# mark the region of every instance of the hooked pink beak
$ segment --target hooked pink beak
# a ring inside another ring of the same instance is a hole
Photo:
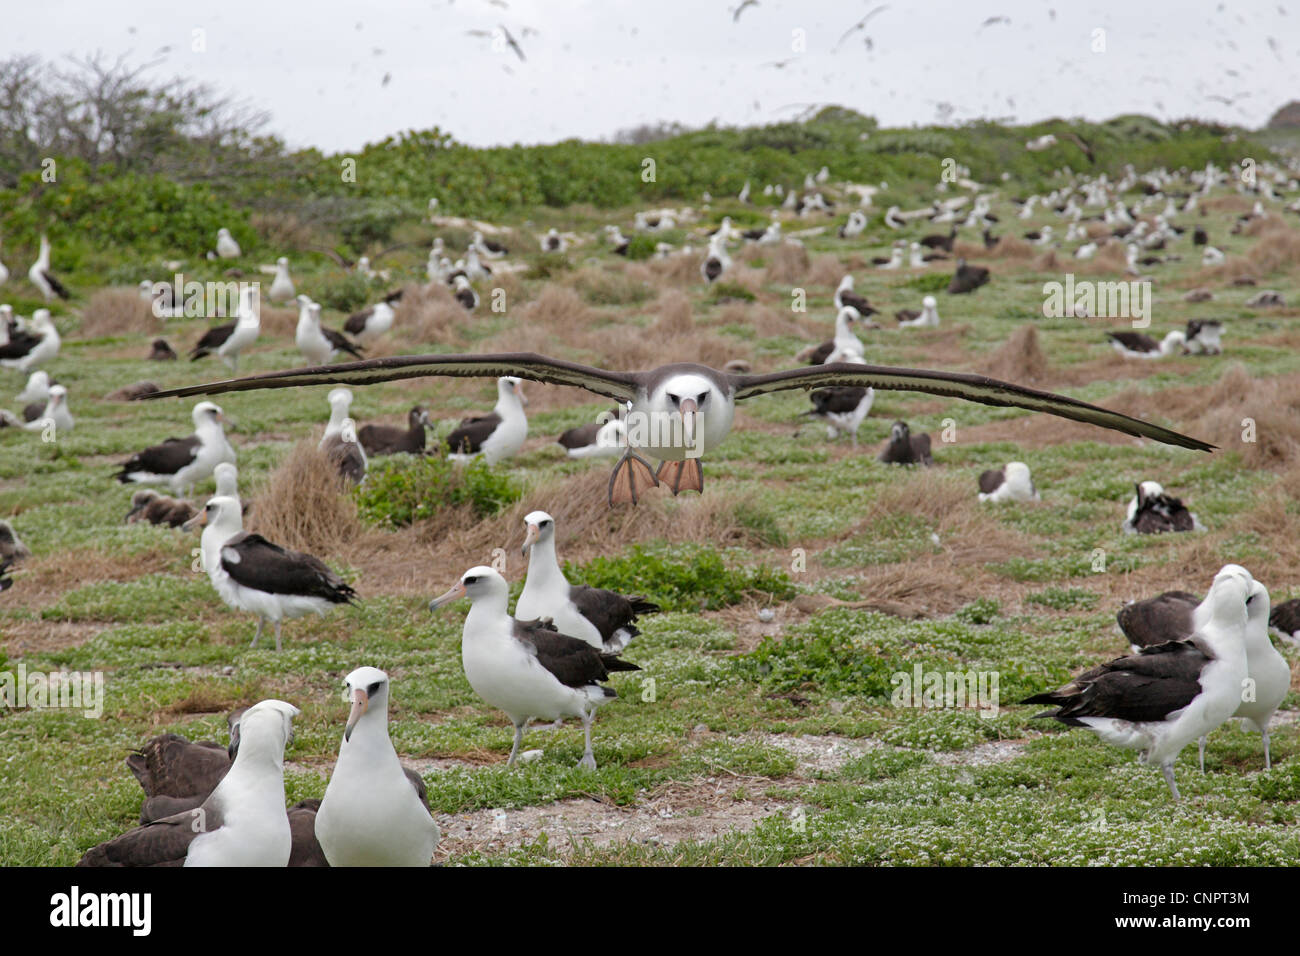
[[[355,688],[353,702],[345,729],[345,741],[350,741],[350,735],[361,716],[368,712],[368,696],[363,688]]]
[[[514,390],[523,405],[527,406],[530,402],[523,392],[522,387],[522,382],[517,382],[514,387]]]
[[[527,526],[527,533],[521,549],[521,553],[526,555],[538,537],[540,532],[539,525],[530,522]]]
[[[466,588],[462,582],[458,582],[451,589],[442,595],[432,600],[429,605],[429,610],[432,612],[445,605],[466,595]]]
[[[688,445],[693,445],[698,411],[697,401],[691,398],[685,398],[680,401],[680,409],[683,421],[683,437]]]

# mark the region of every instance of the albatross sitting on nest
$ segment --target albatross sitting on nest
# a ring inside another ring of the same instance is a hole
[[[245,711],[240,721],[240,746],[230,769],[200,806],[137,828],[87,851],[77,865],[91,867],[208,866],[246,867],[253,866],[283,867],[289,863],[292,846],[290,823],[286,814],[283,772],[284,751],[292,735],[292,719],[301,712],[295,706],[279,700],[264,700]]]
[[[663,481],[673,493],[703,489],[702,457],[717,447],[730,433],[737,401],[775,391],[819,388],[839,385],[931,393],[991,405],[1039,411],[1191,449],[1210,451],[1215,446],[1149,422],[1063,396],[966,373],[842,363],[824,364],[762,374],[729,373],[694,363],[675,363],[640,372],[611,371],[531,353],[393,356],[331,366],[259,374],[232,380],[165,390],[147,397],[155,398],[320,384],[362,384],[438,375],[456,377],[507,376],[580,388],[629,405],[628,446],[611,475],[608,494],[610,504],[635,503],[639,495]],[[657,471],[637,452],[644,452],[661,462]]]

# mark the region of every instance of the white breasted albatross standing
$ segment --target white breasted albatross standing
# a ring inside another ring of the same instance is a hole
[[[1228,565],[1218,573],[1205,601],[1196,613],[1197,629],[1187,641],[1173,641],[1144,648],[1141,653],[1116,659],[1079,675],[1063,688],[1030,697],[1021,703],[1051,704],[1056,707],[1035,717],[1052,717],[1067,725],[1089,728],[1108,744],[1139,751],[1139,763],[1159,765],[1175,800],[1180,799],[1173,768],[1179,752],[1188,744],[1217,728],[1234,714],[1241,702],[1241,692],[1248,675],[1246,650],[1247,602],[1254,580],[1238,566]]]
[[[364,357],[360,348],[341,333],[322,325],[320,317],[320,306],[303,294],[296,298],[301,309],[295,335],[295,345],[310,365],[326,364],[337,354],[345,352],[359,359]]]
[[[1030,470],[1024,462],[1011,462],[1000,469],[988,470],[981,473],[978,480],[979,488],[979,502],[1015,501],[1020,502],[1040,501],[1040,496],[1032,481]]]
[[[243,531],[241,504],[233,498],[214,497],[206,503],[201,521],[204,526],[200,544],[203,566],[219,596],[230,608],[258,613],[259,620],[252,646],[256,647],[266,621],[273,623],[277,651],[281,650],[281,621],[315,613],[322,616],[337,604],[356,604],[357,592],[316,557],[277,546],[260,535]]]
[[[41,233],[38,259],[30,268],[28,274],[29,280],[40,292],[47,303],[56,297],[67,300],[70,294],[50,270],[51,248],[47,234]]]
[[[315,817],[315,834],[330,866],[393,866],[428,867],[441,836],[427,806],[401,765],[388,733],[388,711],[391,683],[386,672],[369,666],[356,669],[345,678],[346,698],[351,706],[335,766]]]
[[[525,517],[527,532],[521,550],[529,559],[526,582],[515,607],[515,617],[521,621],[550,620],[560,633],[582,640],[598,650],[608,654],[619,654],[640,631],[635,625],[638,615],[657,613],[660,607],[641,596],[627,597],[610,590],[572,585],[564,575],[557,558],[555,540],[555,521],[547,512],[535,511]]]
[[[240,257],[242,253],[239,245],[233,238],[229,230],[225,228],[220,228],[218,232],[216,247],[217,256],[224,259]]]
[[[259,374],[226,381],[171,389],[149,394],[147,399],[319,384],[366,384],[424,376],[474,377],[507,375],[546,383],[577,387],[628,404],[628,447],[611,476],[608,497],[611,504],[635,503],[639,494],[663,480],[673,492],[704,487],[700,458],[719,445],[730,432],[736,401],[775,391],[843,385],[928,393],[1000,407],[1020,407],[1196,450],[1211,451],[1215,446],[1149,422],[1060,395],[966,373],[844,363],[823,364],[761,374],[731,373],[692,363],[674,363],[639,372],[616,372],[531,353],[394,356],[338,365]],[[662,462],[657,473],[637,451],[643,451]]]
[[[368,460],[364,449],[358,439],[355,422],[350,416],[350,409],[353,399],[352,391],[345,387],[338,387],[331,390],[327,397],[331,412],[324,434],[318,446],[342,476],[358,484],[363,481],[368,470]]]
[[[277,260],[274,277],[268,292],[268,300],[272,302],[285,303],[295,300],[296,291],[288,270],[288,258],[281,257]]]
[[[859,311],[853,307],[847,305],[840,308],[835,319],[835,331],[833,339],[803,350],[796,356],[796,360],[805,361],[810,365],[817,365],[835,361],[844,361],[850,357],[862,359],[865,347],[852,330],[853,323],[862,321]]]
[[[15,401],[28,403],[43,402],[48,400],[51,383],[48,372],[41,370],[31,372],[24,388],[16,397]]]
[[[191,413],[196,432],[184,439],[170,438],[158,445],[147,448],[128,459],[115,476],[120,483],[167,483],[175,494],[190,494],[196,483],[209,477],[220,462],[235,463],[235,453],[224,434],[222,409],[213,403],[204,401],[197,404]]]
[[[57,384],[49,388],[49,396],[42,410],[26,422],[23,427],[30,431],[42,431],[53,425],[55,435],[72,431],[74,424],[74,420],[70,413],[67,402],[67,389],[62,385]]]
[[[301,712],[290,703],[267,699],[246,710],[240,718],[240,743],[232,766],[200,806],[137,828],[85,852],[78,865],[90,867],[184,866],[279,867],[287,866],[293,845],[285,803],[283,772],[284,751],[292,735],[292,719]]]
[[[476,694],[487,703],[504,711],[514,725],[514,739],[507,766],[514,764],[528,723],[534,718],[554,721],[567,717],[577,717],[583,722],[585,749],[578,766],[593,770],[597,769],[591,743],[591,724],[598,706],[618,696],[612,688],[602,686],[612,671],[641,669],[635,665],[618,659],[615,655],[600,652],[582,640],[564,635],[538,621],[520,622],[508,614],[508,585],[504,578],[491,568],[481,566],[469,569],[455,586],[429,604],[431,611],[465,596],[473,603],[464,623],[462,642],[462,661],[467,679]]]
[[[527,436],[528,425],[523,406],[527,403],[520,378],[512,376],[502,376],[498,381],[498,399],[493,411],[485,415],[465,417],[445,439],[452,461],[468,461],[481,454],[490,465],[517,454]]]
[[[260,301],[258,291],[254,285],[242,288],[236,321],[209,328],[198,341],[190,354],[190,360],[195,361],[215,352],[233,371],[237,372],[240,353],[256,341],[260,333]]]
[[[811,391],[808,396],[814,407],[802,415],[816,417],[826,423],[828,439],[833,440],[841,434],[848,434],[854,447],[858,445],[857,432],[862,422],[867,416],[874,402],[875,392],[872,387],[844,386],[832,386]],[[865,361],[859,356],[849,355],[842,360],[852,364],[861,364]]]

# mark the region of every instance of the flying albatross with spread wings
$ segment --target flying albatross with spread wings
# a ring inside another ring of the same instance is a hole
[[[701,457],[720,445],[731,429],[736,401],[775,391],[845,386],[923,392],[996,406],[1022,407],[1196,450],[1211,451],[1215,446],[1146,421],[1063,396],[966,373],[842,363],[833,363],[761,374],[735,374],[692,363],[674,363],[639,372],[610,371],[533,353],[397,355],[348,363],[258,374],[224,381],[159,391],[145,397],[156,398],[311,385],[360,385],[427,376],[474,377],[505,376],[580,388],[627,404],[627,446],[608,483],[610,504],[635,503],[639,494],[663,481],[674,494],[684,490],[703,491]],[[642,451],[661,462],[656,471],[637,452]]]

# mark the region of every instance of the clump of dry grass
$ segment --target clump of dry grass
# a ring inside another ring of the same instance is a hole
[[[470,315],[453,296],[450,290],[440,283],[405,285],[403,297],[396,310],[391,336],[395,342],[415,346],[432,344],[451,345],[462,341],[460,330],[464,328]],[[480,309],[487,307],[481,300]]]
[[[980,372],[991,377],[1015,383],[1033,383],[1046,381],[1049,375],[1048,361],[1041,348],[1036,327],[1029,323],[1018,327],[1007,340],[979,365]]]
[[[656,319],[650,330],[651,334],[658,336],[671,336],[682,335],[694,330],[695,326],[689,297],[677,289],[668,289],[661,292],[655,305]]]
[[[865,264],[859,259],[855,262],[841,263],[838,257],[832,254],[824,254],[814,257],[806,268],[806,275],[802,276],[809,285],[821,285],[833,288],[837,287],[845,273],[855,268],[864,268]]]
[[[554,283],[547,283],[536,298],[520,309],[518,313],[521,322],[557,333],[565,333],[587,328],[595,320],[595,313],[572,288]]]
[[[653,295],[652,284],[638,280],[630,271],[598,267],[585,267],[576,271],[566,279],[566,283],[578,291],[584,300],[592,305],[603,306],[637,304]]]
[[[687,254],[675,253],[664,259],[648,259],[648,266],[657,279],[657,283],[662,287],[670,286],[680,288],[695,285],[703,282],[699,271],[705,257],[703,251]]]
[[[1287,467],[1300,458],[1300,374],[1295,373],[1274,378],[1254,378],[1241,363],[1232,363],[1211,388],[1197,387],[1166,388],[1155,394],[1131,386],[1107,401],[1105,405],[1131,414],[1170,419],[1181,424],[1185,432],[1215,444],[1225,451],[1237,451],[1246,465],[1255,468]]]
[[[1036,254],[1036,248],[1028,242],[1017,237],[1004,235],[998,241],[992,249],[986,251],[980,243],[979,252],[973,254],[986,257],[1000,259],[1031,260]]]
[[[141,298],[137,289],[105,288],[93,293],[83,312],[81,331],[83,337],[92,338],[129,333],[153,334],[163,330],[163,321],[153,314],[151,303]]]
[[[1049,249],[1036,260],[1034,264],[1034,268],[1039,271],[1054,272],[1061,269],[1056,250]]]
[[[264,302],[261,306],[260,315],[261,333],[269,337],[294,339],[299,317],[299,313],[297,307],[280,307],[272,306]]]
[[[793,283],[797,284],[808,281],[810,277],[810,261],[806,249],[801,245],[785,242],[769,247],[759,247],[771,249],[765,272],[766,283],[786,284]]]
[[[760,304],[744,305],[736,303],[724,305],[718,315],[718,321],[721,326],[734,325],[752,328],[755,336],[761,338],[785,335],[808,335],[808,331],[793,312]],[[833,316],[827,316],[826,321],[833,327]]]
[[[250,512],[250,529],[287,548],[304,551],[320,556],[340,553],[353,543],[363,529],[350,491],[350,486],[317,448],[319,436],[313,436],[298,443],[255,493],[256,505]]]

